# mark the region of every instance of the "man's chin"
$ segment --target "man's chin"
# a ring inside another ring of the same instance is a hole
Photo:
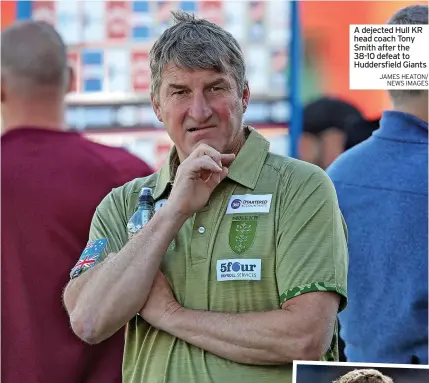
[[[197,141],[193,146],[191,152],[201,145],[204,144],[213,148],[221,153],[223,148],[216,139],[210,138],[204,138],[202,139]]]

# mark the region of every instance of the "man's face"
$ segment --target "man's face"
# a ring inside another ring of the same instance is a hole
[[[201,69],[197,70],[188,70],[179,68],[169,63],[162,75],[162,82],[160,87],[158,101],[152,95],[152,103],[157,117],[164,125],[170,137],[176,146],[181,161],[188,156],[199,144],[204,143],[223,153],[230,151],[233,144],[241,134],[243,111],[247,106],[250,94],[247,85],[242,94],[238,94],[238,87],[232,75],[219,73],[214,70]]]
[[[344,152],[345,146],[346,136],[344,132],[334,127],[324,131],[319,136],[306,132],[303,133],[299,141],[299,149],[300,159],[317,165],[326,170],[338,156]]]

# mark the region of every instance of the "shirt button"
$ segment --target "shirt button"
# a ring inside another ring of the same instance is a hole
[[[199,233],[203,234],[205,231],[205,229],[202,225],[201,228],[200,226],[198,230],[199,232]]]

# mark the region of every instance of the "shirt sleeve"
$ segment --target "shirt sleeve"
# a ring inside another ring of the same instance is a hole
[[[127,240],[126,219],[124,216],[125,209],[121,205],[121,201],[119,189],[115,189],[105,197],[97,208],[93,217],[90,228],[89,239],[86,246],[81,255],[78,261],[71,271],[70,278],[72,279],[80,275],[84,272],[102,262],[109,254],[118,252],[125,244]]]
[[[307,170],[310,165],[311,172],[292,181],[293,176],[286,179],[280,199],[279,226],[277,242],[276,271],[280,300],[280,306],[289,299],[308,292],[325,291],[337,292],[341,297],[339,311],[346,307],[347,301],[347,273],[348,267],[347,228],[339,208],[335,189],[331,181],[324,171],[312,165],[304,164]]]

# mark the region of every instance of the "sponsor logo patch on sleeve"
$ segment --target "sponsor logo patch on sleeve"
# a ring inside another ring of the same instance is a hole
[[[83,272],[95,266],[100,257],[108,242],[107,238],[103,238],[89,243],[88,244],[82,253],[78,261],[71,271],[70,278],[72,279],[78,276]]]

